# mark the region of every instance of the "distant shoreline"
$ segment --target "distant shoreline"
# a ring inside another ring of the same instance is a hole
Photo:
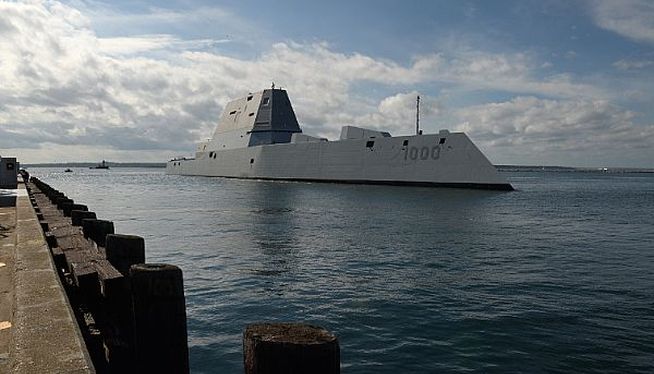
[[[654,169],[648,168],[638,168],[616,167],[576,167],[554,166],[517,165],[494,165],[501,172],[520,171],[543,172],[592,172],[615,173],[654,173]]]
[[[577,167],[555,166],[523,165],[503,165],[494,165],[501,172],[521,171],[542,172],[594,172],[617,173],[654,173],[654,169],[648,168],[606,167],[608,168],[596,167]],[[72,168],[77,167],[86,168],[98,166],[98,162],[79,162],[75,163],[45,163],[21,164],[21,167],[27,168],[32,167],[65,168]],[[140,162],[130,163],[106,162],[110,168],[119,167],[163,168],[167,167],[165,162],[155,163]]]
[[[21,163],[21,167],[27,168],[32,167],[81,167],[86,168],[98,166],[98,162],[78,162],[76,163],[35,163],[31,164]],[[145,163],[143,162],[129,163],[107,162],[106,165],[110,167],[133,167],[156,168],[165,168],[166,163]]]

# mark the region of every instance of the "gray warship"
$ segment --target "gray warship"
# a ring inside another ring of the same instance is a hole
[[[337,141],[303,134],[286,91],[273,88],[250,94],[227,104],[211,138],[198,144],[194,158],[175,158],[167,162],[166,174],[297,181],[472,188],[510,191],[514,189],[464,133],[442,130],[435,134],[420,134],[405,136],[392,136],[387,132],[352,126],[344,126]]]

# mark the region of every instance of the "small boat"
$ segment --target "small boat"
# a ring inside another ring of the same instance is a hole
[[[101,160],[103,161],[99,164],[95,166],[89,167],[91,169],[109,169],[109,167],[105,160]]]
[[[69,168],[68,168],[63,171],[67,173],[71,172],[73,171]]]

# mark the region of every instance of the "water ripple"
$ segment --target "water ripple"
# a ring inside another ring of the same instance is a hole
[[[246,324],[259,321],[301,321],[321,325],[335,332],[340,338],[343,373],[512,372],[643,372],[654,372],[654,221],[654,175],[609,175],[598,173],[508,173],[518,191],[513,193],[376,186],[330,185],[166,176],[156,169],[75,170],[72,174],[53,169],[35,169],[31,171],[98,213],[99,217],[116,221],[117,231],[145,236],[148,261],[177,263],[184,271],[192,371],[197,373],[242,372],[241,334]]]

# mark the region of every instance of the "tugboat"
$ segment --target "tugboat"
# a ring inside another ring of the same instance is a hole
[[[99,164],[95,166],[89,167],[91,169],[109,169],[109,167],[105,160],[101,160],[103,161]]]
[[[513,187],[464,133],[442,130],[435,134],[423,134],[419,127],[419,111],[416,115],[416,135],[392,136],[389,132],[344,125],[339,139],[333,141],[304,134],[299,125],[286,91],[273,88],[250,94],[227,104],[211,139],[201,143],[197,146],[194,158],[174,158],[166,164],[166,174],[319,182],[473,188],[511,191]],[[416,105],[419,110],[419,97]]]

